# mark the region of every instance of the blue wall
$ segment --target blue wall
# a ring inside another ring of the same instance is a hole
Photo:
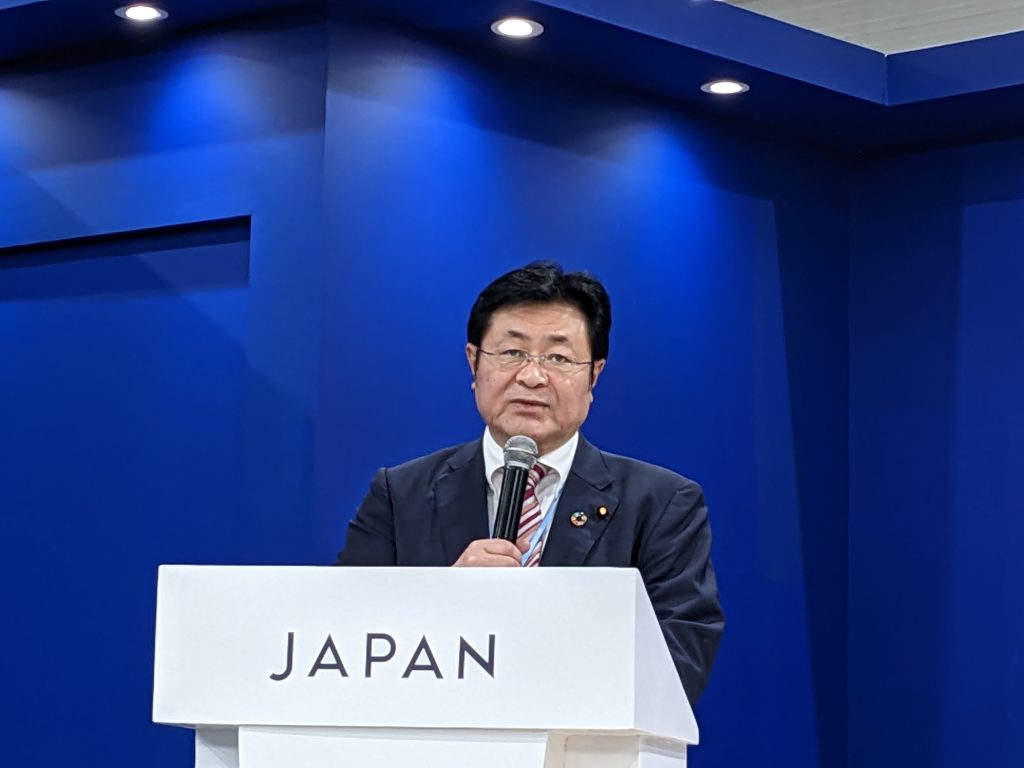
[[[325,544],[337,543],[342,519],[360,499],[374,470],[481,434],[462,350],[467,312],[479,289],[501,271],[546,256],[597,273],[609,286],[615,310],[610,359],[585,433],[599,446],[666,464],[703,482],[710,501],[723,598],[729,625],[713,681],[699,711],[703,729],[702,764],[725,766],[763,760],[764,744],[788,743],[779,765],[839,765],[845,760],[846,478],[846,328],[847,202],[843,167],[806,152],[730,134],[635,97],[544,71],[459,52],[411,32],[338,19],[332,24],[327,102],[325,202],[330,231],[324,286],[318,434],[319,514]]]
[[[320,253],[325,52],[322,26],[242,31],[194,39],[162,54],[0,77],[0,255],[0,436],[0,509],[3,513],[0,603],[5,607],[4,765],[190,765],[189,734],[149,724],[156,565],[163,562],[306,562],[312,547],[312,470],[317,328],[316,272]],[[48,241],[66,241],[47,250],[22,246]]]
[[[887,159],[865,170],[853,197],[851,254],[850,673],[850,765],[1024,765],[1024,749],[1017,735],[1024,716],[1024,516],[1016,485],[1024,460],[1024,357],[1021,353],[1024,331],[1024,141],[1016,140]]]
[[[876,675],[864,664],[866,563],[863,522],[848,517],[848,498],[871,520],[861,488],[848,492],[848,464],[864,477],[864,428],[848,436],[848,381],[863,392],[863,366],[878,351],[862,343],[876,317],[858,312],[858,300],[875,282],[858,261],[889,263],[872,234],[874,208],[847,205],[854,169],[812,151],[758,139],[739,128],[702,120],[643,96],[452,46],[426,35],[333,14],[330,23],[209,33],[150,56],[0,77],[0,249],[0,372],[8,398],[0,413],[5,448],[0,477],[5,512],[3,596],[21,622],[10,654],[25,661],[8,682],[15,701],[13,763],[124,762],[143,754],[152,765],[184,765],[190,757],[186,734],[147,724],[155,568],[159,562],[329,562],[374,469],[480,434],[462,351],[468,307],[484,283],[509,268],[543,256],[595,272],[609,286],[615,310],[611,355],[586,432],[598,446],[663,463],[702,482],[711,505],[716,560],[729,625],[712,682],[698,708],[704,743],[693,757],[703,765],[846,766],[849,688],[854,755],[878,726],[863,699]],[[44,252],[27,245],[126,231],[117,253],[78,239]],[[53,741],[43,710],[55,700],[74,731],[66,742]],[[847,318],[850,229],[855,233],[853,325]],[[995,235],[976,219],[976,242]]]

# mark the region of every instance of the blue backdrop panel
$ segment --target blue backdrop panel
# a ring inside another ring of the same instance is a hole
[[[1024,576],[1024,520],[1017,490],[1024,461],[1024,355],[1020,354],[1024,331],[1024,265],[1020,245],[1024,240],[1024,198],[967,206],[962,217],[963,238],[957,323],[955,396],[951,421],[953,471],[950,484],[952,514],[947,544],[945,612],[949,619],[946,644],[947,691],[953,693],[945,703],[948,722],[960,722],[972,739],[954,741],[950,753],[960,763],[975,762],[993,765],[1024,764],[1024,748],[1015,734],[1024,717],[1024,600],[1020,599]]]
[[[851,763],[885,766],[978,764],[1008,766],[1024,763],[1024,753],[1011,725],[1022,717],[1024,614],[1017,587],[1022,583],[1020,506],[1012,487],[1024,459],[1019,398],[1024,374],[1019,351],[1024,312],[1020,300],[1024,286],[1020,255],[1024,144],[1009,142],[924,154],[890,162],[867,171],[854,199],[851,288],[850,732],[872,737],[851,739]]]
[[[700,707],[704,764],[725,766],[765,760],[765,745],[786,743],[779,765],[838,765],[845,755],[846,333],[846,219],[843,169],[799,150],[722,135],[642,99],[502,61],[473,59],[405,30],[339,21],[332,30],[326,125],[326,208],[331,212],[325,269],[318,433],[323,540],[336,542],[376,468],[481,435],[463,351],[466,318],[476,293],[496,275],[534,259],[550,258],[595,272],[610,287],[615,315],[609,365],[598,387],[586,434],[599,446],[668,465],[700,481],[707,491],[716,537],[716,556],[729,625],[715,677]]]
[[[239,340],[248,318],[249,223],[59,247],[25,255],[7,253],[0,256],[0,355],[4,362],[1,387],[10,406],[0,411],[0,432],[15,451],[0,467],[0,486],[5,488],[3,601],[18,617],[13,648],[19,661],[4,677],[18,737],[5,743],[5,759],[14,764],[129,763],[137,760],[138,735],[148,730],[156,562],[221,559],[246,525],[238,492],[242,477],[243,398],[248,368]]]
[[[3,379],[3,459],[0,463],[4,533],[1,590],[19,620],[3,641],[4,657],[26,660],[11,674],[5,763],[34,765],[105,764],[190,765],[190,734],[149,724],[156,565],[162,562],[312,562],[313,419],[322,183],[325,59],[323,26],[245,28],[194,37],[149,55],[87,63],[61,70],[7,75],[0,79],[0,256],[0,374]],[[71,238],[75,248],[35,248],[33,244]],[[191,225],[213,219],[229,221],[223,226]]]
[[[65,623],[47,604],[62,604],[108,644],[87,646],[97,669],[147,669],[144,685],[34,655],[37,686],[82,721],[77,742],[46,744],[40,762],[104,762],[144,753],[153,766],[188,763],[187,734],[147,725],[150,603],[158,561],[325,562],[332,556],[375,468],[481,434],[462,348],[468,309],[479,288],[503,271],[540,257],[595,271],[610,287],[616,313],[609,370],[599,385],[587,434],[602,447],[666,464],[702,482],[711,505],[728,629],[715,675],[700,708],[704,764],[843,765],[846,756],[847,168],[826,157],[699,122],[662,103],[502,58],[465,52],[409,29],[354,22],[336,13],[332,26],[237,30],[193,38],[150,56],[3,79],[0,96],[0,247],[32,250],[6,271],[4,341],[21,362],[12,371],[64,372],[40,388],[18,381],[26,412],[4,411],[35,451],[15,452],[4,470],[27,485],[11,516],[40,577],[20,585],[17,610],[51,651]],[[105,256],[30,249],[35,243],[239,217],[251,223],[247,236],[173,247],[75,240],[80,249],[103,243]],[[111,441],[124,473],[97,456],[55,453],[47,465],[37,460],[47,436],[27,433],[40,412],[56,442]],[[105,684],[110,697],[132,698],[109,719],[129,735],[121,754],[90,694]],[[27,707],[13,724],[32,743],[45,739],[43,716]],[[83,485],[91,482],[103,514],[94,527],[77,517]],[[71,413],[84,388],[105,407],[86,415]],[[123,657],[107,626],[133,632],[131,654]],[[70,482],[31,495],[42,470]],[[130,456],[124,444],[139,431],[155,439]],[[192,456],[188,447],[208,430],[217,437]],[[235,269],[243,240],[249,269]]]

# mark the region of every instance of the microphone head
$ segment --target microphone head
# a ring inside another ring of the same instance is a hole
[[[527,471],[531,470],[536,462],[539,452],[538,447],[534,440],[527,436],[517,435],[509,438],[504,447],[504,467],[521,467]]]

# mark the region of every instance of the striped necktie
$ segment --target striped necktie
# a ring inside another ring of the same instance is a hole
[[[535,493],[536,487],[549,469],[537,462],[528,474],[517,538],[517,542],[521,547],[529,544],[531,538],[536,532],[542,521],[543,512]],[[542,539],[538,540],[529,551],[525,561],[525,567],[537,566],[540,560]]]

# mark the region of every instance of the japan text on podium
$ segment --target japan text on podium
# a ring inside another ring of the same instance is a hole
[[[685,767],[687,745],[697,743],[698,730],[640,576],[635,570],[602,568],[491,569],[162,566],[159,575],[153,717],[156,722],[195,728],[197,768],[303,768],[436,766],[650,768]]]

